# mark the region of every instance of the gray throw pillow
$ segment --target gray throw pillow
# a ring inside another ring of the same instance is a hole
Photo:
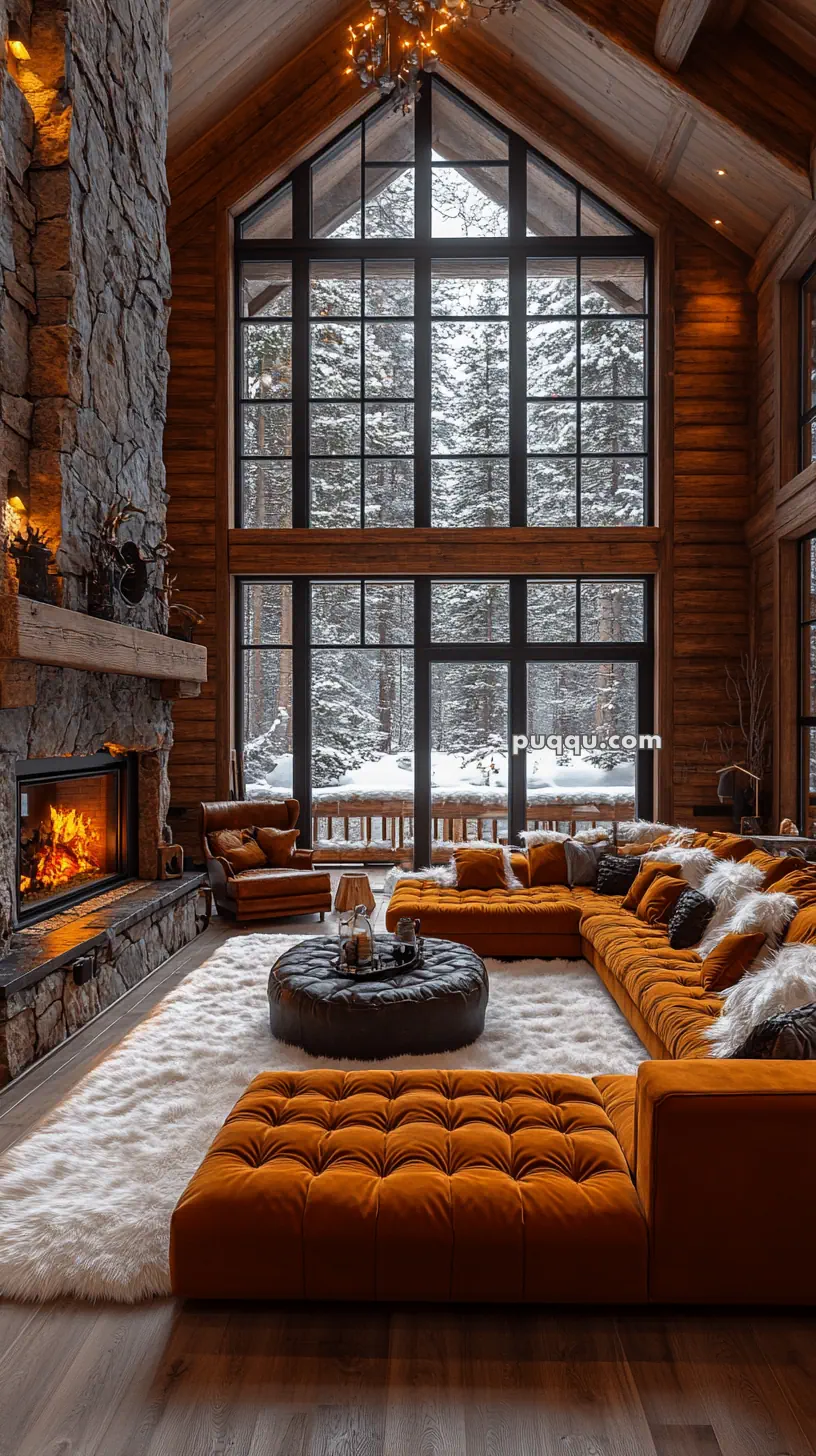
[[[569,886],[581,885],[594,886],[597,880],[599,860],[608,852],[608,844],[588,845],[570,838],[564,844],[567,866],[567,877]]]

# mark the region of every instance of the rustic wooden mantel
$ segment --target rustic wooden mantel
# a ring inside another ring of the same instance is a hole
[[[207,678],[207,651],[206,647],[15,595],[0,597],[0,708],[32,706],[35,700],[35,664],[98,672],[120,674],[162,680],[164,696],[169,698],[197,696]]]

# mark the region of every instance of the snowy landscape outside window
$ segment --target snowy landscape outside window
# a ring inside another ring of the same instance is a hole
[[[438,78],[426,78],[415,112],[404,116],[384,103],[240,219],[236,229],[237,524],[252,528],[634,526],[650,524],[651,240],[511,132],[493,122]]]

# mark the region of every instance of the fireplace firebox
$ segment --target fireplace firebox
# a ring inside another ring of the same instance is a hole
[[[17,924],[22,925],[44,918],[137,874],[136,754],[114,756],[102,752],[92,757],[18,761],[17,766]]]

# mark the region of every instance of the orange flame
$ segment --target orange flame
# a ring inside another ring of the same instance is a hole
[[[23,894],[35,887],[50,890],[65,885],[78,876],[99,871],[100,866],[96,856],[97,834],[87,817],[74,809],[63,810],[51,805],[49,809],[48,819],[41,829],[41,843],[34,855],[34,874],[21,877],[20,888]]]

